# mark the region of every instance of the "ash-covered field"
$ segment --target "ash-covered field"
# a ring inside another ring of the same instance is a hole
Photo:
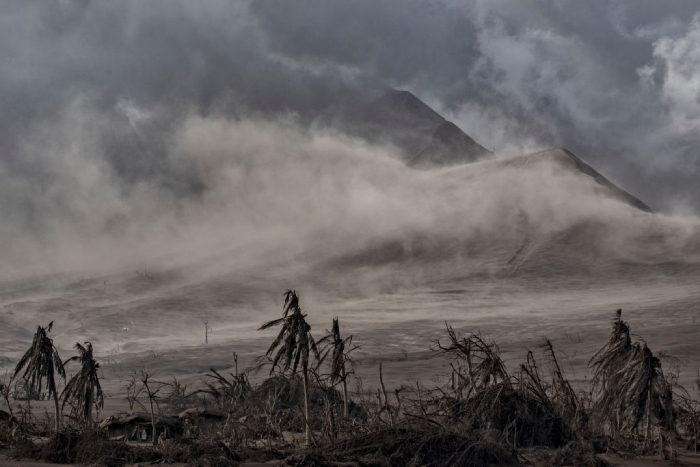
[[[563,355],[570,380],[581,381],[588,377],[587,360],[606,342],[614,312],[621,307],[635,334],[643,337],[654,351],[664,351],[678,359],[681,381],[691,382],[700,366],[700,287],[700,243],[698,219],[666,216],[648,211],[638,200],[581,169],[578,159],[562,149],[430,171],[404,169],[390,160],[368,162],[384,171],[355,166],[339,177],[337,169],[315,176],[295,173],[306,184],[297,191],[273,190],[277,196],[266,201],[273,217],[262,215],[240,228],[251,234],[211,239],[167,237],[168,248],[111,266],[110,261],[69,272],[54,272],[4,280],[0,286],[0,320],[5,369],[9,372],[29,344],[36,326],[55,322],[51,335],[63,358],[71,356],[75,342],[92,341],[101,365],[102,384],[115,403],[121,398],[130,372],[146,369],[160,380],[175,377],[195,387],[210,368],[234,372],[233,352],[237,353],[240,372],[266,352],[276,330],[258,331],[260,324],[281,314],[284,290],[297,289],[314,335],[320,338],[336,316],[360,348],[353,354],[365,389],[378,385],[378,362],[383,362],[385,382],[393,388],[446,377],[446,362],[428,349],[433,341],[444,336],[445,321],[464,333],[479,331],[497,341],[507,364],[515,367],[547,337]],[[318,203],[296,207],[297,197]],[[211,325],[206,345],[204,320]],[[272,180],[285,182],[284,170]],[[399,170],[405,178],[389,176]],[[328,209],[328,219],[318,215]]]

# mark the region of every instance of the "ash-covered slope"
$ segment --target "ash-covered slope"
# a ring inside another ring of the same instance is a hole
[[[556,287],[573,283],[594,287],[604,284],[640,283],[671,278],[683,282],[700,272],[700,239],[690,232],[698,232],[698,225],[652,213],[646,204],[618,187],[567,150],[556,148],[508,158],[495,159],[427,173],[416,187],[417,192],[444,200],[446,206],[444,216],[436,218],[431,228],[422,231],[404,232],[391,239],[378,239],[361,249],[340,254],[321,264],[317,274],[326,281],[341,271],[357,270],[357,277],[372,277],[372,284],[377,290],[390,291],[400,283],[433,287],[458,287],[483,283],[515,283],[537,287]],[[337,286],[346,288],[349,281],[343,275]]]
[[[651,212],[651,208],[637,198],[611,182],[605,177],[568,150],[561,148],[554,148],[536,152],[519,157],[501,160],[503,165],[522,166],[529,164],[535,164],[544,161],[550,161],[572,171],[579,172],[584,175],[591,177],[600,185],[606,189],[605,195],[619,199],[634,207],[647,212]]]
[[[536,163],[541,160],[548,160],[590,177],[603,187],[609,190],[608,194],[644,211],[652,211],[644,202],[620,188],[568,150],[561,148],[550,149],[514,158],[501,159],[497,162],[493,153],[483,147],[453,123],[448,121],[414,95],[408,91],[390,90],[377,99],[346,114],[346,128],[351,133],[373,142],[393,144],[401,149],[405,161],[409,166],[417,168],[437,168],[490,160],[498,164],[511,165],[515,167]]]
[[[344,115],[344,126],[350,133],[376,143],[388,143],[397,146],[402,152],[403,158],[409,166],[420,168],[433,168],[468,163],[493,158],[493,153],[484,148],[452,122],[448,121],[414,95],[407,91],[391,90],[375,100],[355,108]]]
[[[560,335],[576,322],[576,334],[604,328],[610,309],[646,310],[645,319],[652,323],[660,315],[687,331],[688,313],[700,304],[697,280],[700,270],[700,224],[649,213],[639,201],[617,188],[565,150],[555,149],[511,158],[495,159],[429,171],[413,170],[393,160],[379,164],[376,157],[366,157],[335,171],[297,174],[294,181],[319,200],[319,206],[331,205],[341,216],[330,222],[331,210],[314,211],[314,204],[303,198],[303,208],[284,220],[295,223],[284,235],[266,239],[261,229],[248,245],[181,262],[159,263],[145,259],[138,269],[74,274],[0,284],[0,341],[12,366],[29,344],[37,324],[56,323],[51,337],[67,357],[74,342],[92,341],[102,358],[114,391],[122,387],[114,371],[129,371],[145,362],[160,376],[197,377],[208,368],[228,368],[232,351],[251,360],[265,352],[273,336],[255,331],[261,323],[278,315],[282,291],[292,287],[301,292],[314,331],[320,334],[333,317],[340,316],[346,329],[360,338],[366,356],[385,355],[403,348],[420,353],[442,333],[445,319],[464,329],[498,329],[507,345],[529,345],[542,335]],[[207,345],[204,341],[203,319],[215,324]],[[353,172],[361,162],[370,165],[368,172]],[[387,335],[401,347],[387,347]],[[290,206],[288,192],[284,191],[283,205]]]

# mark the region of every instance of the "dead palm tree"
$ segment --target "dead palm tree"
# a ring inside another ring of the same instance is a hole
[[[309,384],[308,379],[309,363],[309,356],[312,351],[318,360],[320,356],[316,344],[310,332],[310,327],[305,319],[306,315],[302,313],[296,291],[288,290],[285,294],[285,302],[283,308],[283,317],[265,323],[258,329],[263,330],[281,324],[282,328],[266,353],[269,359],[274,353],[270,375],[278,368],[284,373],[291,371],[292,376],[296,373],[300,363],[303,380],[305,411],[306,444],[310,446],[309,407]]]
[[[104,398],[99,379],[98,373],[99,365],[93,357],[93,350],[91,342],[85,342],[85,346],[76,342],[75,349],[79,351],[79,355],[70,358],[64,364],[73,361],[78,361],[82,364],[79,372],[70,379],[62,393],[63,405],[69,400],[75,401],[76,404],[74,410],[82,419],[88,428],[92,422],[92,410],[93,406],[101,409],[104,405]]]
[[[596,412],[606,415],[614,435],[621,427],[621,407],[617,404],[614,396],[618,391],[623,370],[627,364],[632,350],[632,345],[629,326],[621,318],[622,309],[617,309],[616,318],[613,322],[613,327],[609,341],[605,346],[595,353],[589,363],[593,368],[593,384],[600,392],[601,396],[596,404]]]
[[[332,386],[342,382],[343,388],[344,416],[348,418],[347,376],[348,377],[346,365],[348,361],[352,362],[347,354],[356,348],[345,350],[352,342],[352,335],[344,339],[340,336],[339,321],[336,317],[333,321],[332,330],[318,342],[319,345],[325,342],[329,342],[319,361],[323,363],[329,354],[331,355],[330,370],[330,377]]]
[[[629,431],[638,430],[644,421],[644,433],[646,440],[650,438],[651,432],[652,416],[657,415],[664,406],[664,396],[668,384],[663,373],[660,359],[652,353],[644,342],[634,344],[630,357],[624,369],[620,372],[621,376],[614,398],[622,410],[622,428]]]
[[[496,343],[478,333],[465,337],[456,333],[450,325],[446,323],[446,329],[450,344],[444,347],[439,340],[433,342],[432,350],[443,353],[457,362],[457,367],[453,366],[454,388],[459,398],[463,397],[465,391],[467,399],[474,393],[492,386],[504,385],[508,387],[512,385],[510,376],[505,365],[499,354],[499,349]]]
[[[644,423],[644,436],[648,441],[651,435],[652,416],[661,417],[661,413],[666,420],[661,420],[667,429],[671,429],[673,424],[673,414],[664,410],[668,405],[670,385],[663,373],[660,357],[654,355],[643,341],[631,344],[628,325],[621,319],[621,310],[618,310],[610,340],[594,357],[591,362],[594,368],[594,381],[600,388],[600,396],[596,404],[597,413],[605,414],[614,432],[620,431],[629,433],[640,430],[643,421]]]
[[[23,377],[29,394],[42,391],[45,386],[48,391],[49,395],[53,397],[55,405],[55,428],[57,432],[60,428],[61,414],[58,399],[55,376],[55,372],[65,380],[65,372],[57,350],[48,334],[52,330],[53,320],[46,328],[38,326],[31,346],[17,364],[14,373],[14,378],[24,369]]]

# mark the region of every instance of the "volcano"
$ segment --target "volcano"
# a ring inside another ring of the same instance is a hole
[[[337,315],[362,348],[358,355],[369,360],[389,357],[385,377],[395,385],[432,377],[441,371],[427,355],[430,342],[441,335],[446,320],[458,328],[487,331],[503,345],[505,354],[534,346],[543,334],[552,337],[563,350],[589,355],[605,336],[612,310],[623,308],[646,328],[644,334],[650,344],[681,356],[700,355],[667,336],[688,335],[686,342],[697,342],[691,311],[700,308],[700,227],[697,221],[660,215],[566,149],[556,148],[510,157],[497,157],[413,95],[404,91],[391,91],[359,109],[339,127],[351,135],[328,132],[312,133],[271,123],[215,121],[213,134],[206,119],[196,120],[192,148],[220,182],[213,203],[207,195],[196,204],[196,221],[208,229],[178,233],[170,255],[138,258],[132,267],[113,267],[39,275],[0,283],[0,337],[10,361],[20,356],[37,324],[54,320],[53,341],[66,350],[77,342],[91,341],[100,355],[120,362],[108,372],[105,386],[116,392],[124,375],[147,360],[158,378],[176,375],[189,381],[208,368],[227,369],[233,351],[250,362],[268,347],[270,335],[256,331],[261,323],[279,314],[281,292],[296,288],[314,331],[322,332]],[[203,319],[214,325],[205,345]],[[212,143],[211,133],[227,144],[223,149]],[[571,361],[584,375],[586,362]],[[376,372],[370,364],[364,374],[373,379]],[[239,147],[237,137],[255,135]],[[563,336],[586,336],[563,342]],[[213,211],[216,222],[203,215]]]

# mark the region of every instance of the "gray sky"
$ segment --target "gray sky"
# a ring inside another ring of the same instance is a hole
[[[26,230],[53,234],[52,220],[62,217],[73,220],[94,215],[90,205],[113,198],[125,204],[137,190],[156,191],[175,206],[179,199],[206,198],[211,182],[195,169],[198,161],[173,153],[171,143],[183,121],[196,116],[262,120],[291,119],[304,126],[345,103],[377,96],[386,86],[410,90],[489,149],[510,153],[555,146],[564,146],[655,209],[668,213],[697,214],[700,210],[700,7],[696,0],[559,1],[535,0],[357,0],[351,1],[308,0],[301,2],[190,0],[60,1],[48,2],[5,1],[0,18],[0,196],[1,234],[8,238]],[[127,214],[111,213],[100,228],[115,228]],[[112,191],[101,192],[106,176]]]

